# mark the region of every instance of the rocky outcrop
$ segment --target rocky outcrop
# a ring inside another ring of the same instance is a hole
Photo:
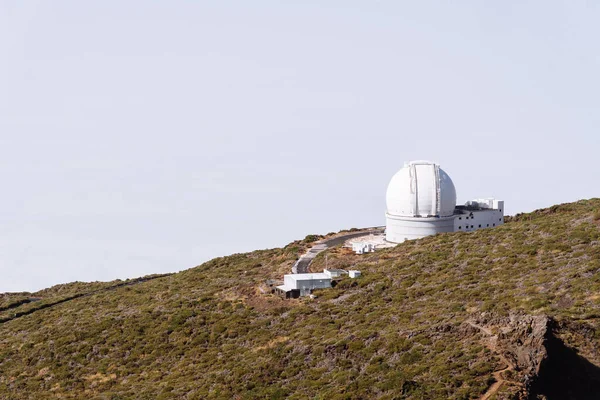
[[[544,315],[536,316],[520,314],[512,314],[507,317],[500,317],[485,313],[472,317],[463,324],[467,330],[474,331],[481,335],[486,346],[500,358],[502,364],[494,375],[495,382],[484,395],[482,399],[498,398],[509,399],[527,399],[530,385],[539,372],[543,361],[547,357],[546,343],[551,319]]]
[[[567,336],[586,334],[590,327],[579,324],[558,324],[551,320],[551,328],[545,342],[547,356],[542,361],[538,373],[532,381],[528,391],[531,399],[558,400],[585,400],[600,399],[600,368],[587,358],[594,355],[587,351],[581,351],[592,341],[582,342],[582,346],[576,349],[567,345],[561,338],[563,334]]]
[[[497,344],[498,351],[502,353],[506,359],[510,362],[521,377],[521,382],[526,386],[530,383],[533,378],[538,375],[543,361],[548,355],[547,350],[545,345],[550,331],[550,320],[547,316],[511,315],[508,319],[508,323],[499,329]]]
[[[560,399],[600,399],[600,369],[563,343],[557,334],[559,326],[554,320],[544,315],[513,314],[508,317],[499,317],[484,313],[473,317],[463,324],[464,333],[478,332],[489,349],[495,353],[506,366],[502,366],[494,375],[496,382],[482,398],[513,399],[545,399],[549,400]]]

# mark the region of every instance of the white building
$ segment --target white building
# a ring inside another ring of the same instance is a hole
[[[327,275],[331,278],[336,278],[348,273],[344,270],[340,269],[335,269],[331,268],[329,269],[324,269],[323,273]]]
[[[386,201],[386,241],[394,243],[398,243],[444,232],[469,231],[497,226],[503,224],[504,216],[504,202],[493,199],[480,199],[468,202],[463,206],[456,206],[456,191],[450,176],[436,164],[428,161],[414,161],[408,163],[393,176],[387,188]]]
[[[353,242],[355,243],[352,243],[352,250],[357,254],[362,254],[366,253],[373,252],[376,250],[376,245],[372,243],[357,242]]]
[[[496,199],[479,199],[467,202],[465,206],[457,206],[455,212],[456,212],[455,223],[455,231],[470,231],[502,225],[504,221],[504,202]]]
[[[285,295],[288,297],[306,296],[310,294],[315,289],[331,288],[331,276],[326,273],[308,273],[304,274],[290,274],[284,275],[284,285],[275,287],[280,291],[287,294]]]

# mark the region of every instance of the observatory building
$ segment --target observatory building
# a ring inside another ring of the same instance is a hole
[[[386,199],[386,229],[385,238],[387,242],[398,243],[444,232],[469,231],[498,226],[504,223],[504,202],[496,199],[478,199],[468,202],[462,206],[456,206],[456,189],[449,175],[437,164],[427,161],[414,161],[405,164],[393,177],[388,185]]]

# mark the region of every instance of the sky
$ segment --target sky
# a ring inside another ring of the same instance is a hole
[[[435,160],[453,178],[460,203],[475,198],[492,196],[505,200],[508,215],[600,195],[598,153],[600,144],[600,5],[595,2],[567,1],[300,1],[34,1],[0,0],[0,291],[32,291],[63,282],[122,279],[186,269],[218,256],[280,246],[310,234],[385,224],[385,191],[390,178],[407,160]]]

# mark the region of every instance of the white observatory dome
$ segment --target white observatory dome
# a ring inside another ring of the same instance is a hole
[[[395,174],[388,185],[386,197],[387,208],[386,217],[386,241],[394,243],[401,243],[405,241],[445,232],[454,232],[454,228],[456,200],[456,193],[454,185],[450,178],[437,164],[426,161],[414,161],[407,164]]]
[[[388,186],[386,197],[387,212],[388,216],[407,217],[448,217],[453,215],[456,205],[456,192],[453,182],[446,172],[441,169],[438,164],[427,161],[414,161],[408,163],[394,175]]]

